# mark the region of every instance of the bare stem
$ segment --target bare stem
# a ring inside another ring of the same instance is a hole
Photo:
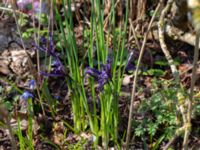
[[[130,27],[133,33],[134,38],[138,49],[139,51],[141,49],[138,38],[137,37],[135,29],[133,26],[132,20],[130,18],[129,21]]]
[[[12,7],[13,13],[15,20],[17,28],[20,38],[22,46],[28,58],[28,61],[29,69],[34,78],[35,78],[36,82],[38,82],[38,74],[35,68],[34,67],[34,66],[30,57],[29,56],[29,55],[26,50],[25,47],[24,41],[23,41],[21,32],[20,27],[18,23],[18,21],[16,13],[16,8],[12,2]],[[37,85],[37,91],[39,98],[42,109],[43,115],[45,115],[45,113],[41,98],[39,91],[38,84]]]
[[[10,122],[10,118],[9,113],[5,107],[1,104],[0,105],[0,115],[1,113],[0,117],[0,121],[4,123],[5,123],[6,127],[8,130],[8,135],[11,141],[11,150],[17,150],[17,144],[15,138],[13,134],[12,128]]]
[[[167,14],[171,8],[172,4],[173,4],[174,0],[169,0],[167,3],[167,4],[163,10],[162,10],[158,24],[159,39],[162,50],[170,66],[171,70],[172,73],[177,83],[178,81],[179,83],[179,74],[173,60],[172,56],[171,56],[169,51],[165,42],[164,34],[165,30],[165,20],[164,20]]]
[[[129,144],[131,132],[132,119],[133,107],[134,102],[135,98],[136,89],[138,76],[139,68],[141,63],[142,57],[144,52],[147,39],[148,34],[151,28],[153,22],[160,8],[161,4],[161,0],[158,4],[154,13],[149,24],[147,31],[144,37],[144,38],[140,52],[139,58],[137,64],[135,72],[135,76],[134,78],[132,91],[131,100],[130,108],[129,113],[129,117],[127,131],[126,139],[126,143],[125,146],[127,150],[129,146]]]
[[[199,41],[200,35],[198,31],[196,34],[195,48],[194,51],[194,58],[193,63],[192,76],[191,80],[190,93],[189,98],[187,102],[188,106],[187,115],[187,128],[185,128],[185,132],[183,144],[183,150],[187,150],[188,148],[188,139],[190,134],[191,126],[192,105],[193,99],[194,87],[197,75],[196,73],[197,69],[197,63],[199,55]]]

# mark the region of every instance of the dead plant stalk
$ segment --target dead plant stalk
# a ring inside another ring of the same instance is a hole
[[[175,0],[169,0],[167,3],[167,4],[163,10],[162,10],[158,24],[158,29],[159,37],[160,45],[164,54],[166,59],[167,59],[169,66],[170,64],[171,71],[175,79],[175,82],[178,83],[179,83],[179,72],[178,72],[172,57],[170,54],[170,53],[165,42],[164,34],[165,30],[165,20],[164,20],[166,16],[170,10],[174,1]]]
[[[195,48],[194,51],[194,58],[193,63],[192,76],[191,80],[190,93],[189,98],[187,102],[188,107],[187,112],[187,123],[186,125],[184,138],[183,145],[183,150],[187,150],[188,148],[188,139],[190,134],[191,126],[191,122],[192,108],[193,96],[194,90],[195,80],[196,82],[197,63],[199,55],[199,42],[200,34],[198,31],[196,34]]]
[[[134,78],[132,91],[131,100],[130,108],[129,113],[128,125],[127,130],[126,141],[125,146],[127,150],[129,146],[129,144],[131,132],[132,115],[133,111],[133,106],[135,99],[136,88],[137,84],[139,68],[140,68],[141,62],[143,56],[144,50],[145,52],[145,47],[148,35],[149,32],[152,26],[153,22],[155,19],[156,15],[160,9],[160,5],[161,7],[162,0],[158,3],[158,4],[152,17],[148,26],[148,28],[144,36],[143,42],[142,45],[140,52],[139,57],[136,68]]]
[[[12,8],[13,14],[17,28],[17,30],[19,34],[22,46],[28,58],[28,61],[29,69],[34,78],[37,83],[38,81],[38,77],[37,72],[34,67],[33,63],[30,57],[25,48],[25,46],[24,42],[22,38],[22,35],[19,24],[18,25],[18,20],[15,6],[13,5],[15,4],[12,4]],[[45,115],[45,113],[41,98],[39,91],[39,87],[37,86],[36,85],[37,92],[39,99],[40,104],[41,104],[43,115]]]

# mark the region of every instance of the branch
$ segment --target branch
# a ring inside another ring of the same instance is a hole
[[[188,126],[185,130],[185,132],[183,144],[183,150],[187,150],[188,148],[188,139],[190,134],[191,126],[191,120],[192,108],[193,96],[194,90],[194,86],[196,81],[197,73],[196,75],[197,67],[197,63],[199,55],[199,43],[200,33],[197,32],[196,37],[196,39],[195,44],[196,42],[194,53],[193,67],[192,72],[191,84],[190,89],[190,93],[189,98],[187,102],[188,106],[187,115],[187,122]]]
[[[131,100],[130,108],[129,113],[129,117],[127,131],[126,139],[126,143],[125,145],[127,150],[128,150],[130,138],[131,133],[132,117],[133,109],[133,105],[135,98],[136,88],[137,84],[138,74],[142,58],[144,52],[147,39],[148,35],[149,32],[152,26],[152,24],[160,8],[161,4],[161,2],[164,0],[161,0],[158,4],[154,13],[149,24],[147,31],[144,37],[144,38],[140,52],[139,58],[137,64],[135,72],[135,76],[134,78],[132,91]]]
[[[167,4],[161,13],[161,15],[158,23],[158,27],[159,39],[162,50],[170,66],[173,76],[178,83],[179,79],[179,74],[176,67],[174,62],[172,56],[171,56],[166,44],[165,43],[164,33],[165,29],[165,20],[164,22],[165,17],[171,8],[172,5],[174,1],[173,0],[169,0],[167,3]]]

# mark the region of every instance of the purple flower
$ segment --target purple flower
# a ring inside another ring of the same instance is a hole
[[[30,90],[31,90],[35,89],[36,85],[35,79],[34,81],[33,79],[28,81],[28,86]]]
[[[58,57],[58,55],[55,51],[54,42],[53,41],[53,37],[51,33],[49,33],[49,45],[47,45],[47,41],[45,37],[41,37],[40,41],[42,45],[40,46],[36,44],[33,45],[37,48],[35,49],[37,49],[41,51],[45,52],[49,55],[57,59]]]
[[[47,44],[47,40],[43,35],[40,39],[41,44],[43,44],[45,46]]]
[[[43,14],[49,15],[47,14],[49,14],[48,5],[47,1],[43,0],[41,3],[41,11],[40,8],[40,1],[35,1],[33,4],[33,9],[35,10],[33,10],[35,14],[39,14],[41,12]]]
[[[47,15],[49,10],[48,9],[48,4],[47,2],[43,0],[41,3],[41,11],[40,8],[40,1],[38,0],[17,0],[17,5],[20,10],[25,13],[31,15],[35,14],[39,14],[41,12],[42,14],[46,14]]]
[[[55,60],[54,60],[51,66],[52,71],[51,69],[50,73],[48,73],[41,71],[40,73],[41,75],[49,77],[49,76],[54,77],[60,77],[65,76],[64,66],[63,65],[60,61],[59,59]]]
[[[53,71],[52,69],[52,73],[57,74],[63,75],[62,74],[64,75],[65,74],[64,71],[64,67],[59,59],[58,59],[54,61],[53,61],[52,65]]]
[[[98,70],[94,68],[89,68],[91,67],[86,68],[85,72],[85,76],[87,74],[95,78],[98,82],[98,88],[97,88],[99,92],[103,90],[104,85],[108,83],[108,82],[112,80],[111,69],[111,60],[109,59],[107,59],[106,64],[102,64],[101,67],[101,68],[102,69]]]
[[[31,92],[25,91],[20,97],[20,99],[25,100],[29,99],[30,98],[34,98],[33,94],[29,93]]]
[[[28,5],[30,5],[30,3],[32,7],[32,4],[33,0],[17,0],[17,5],[20,10],[27,10],[28,9]],[[29,9],[31,9],[30,7]]]
[[[57,100],[60,100],[62,98],[58,95],[56,95],[53,97]]]
[[[58,55],[55,51],[54,43],[53,41],[53,37],[51,33],[49,35],[49,46],[47,46],[47,42],[46,38],[42,37],[41,40],[42,46],[35,45],[36,48],[41,51],[45,52],[49,55],[54,59],[52,64],[51,65],[51,69],[53,69],[49,72],[51,73],[47,73],[43,71],[40,72],[41,75],[49,77],[50,76],[54,77],[58,77],[65,76],[65,74],[64,67]]]

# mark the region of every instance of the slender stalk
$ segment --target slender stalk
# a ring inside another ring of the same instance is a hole
[[[138,49],[139,51],[141,49],[138,38],[137,37],[135,29],[133,26],[132,20],[129,18],[129,24],[131,29],[133,33],[134,38]]]
[[[37,83],[38,81],[38,79],[37,72],[33,66],[34,66],[31,60],[31,59],[25,49],[25,46],[24,41],[23,41],[21,32],[20,27],[18,23],[18,21],[16,13],[16,8],[12,2],[12,7],[13,13],[17,27],[17,29],[19,33],[20,38],[22,46],[28,58],[28,61],[29,69],[31,73],[36,81]],[[45,114],[45,113],[41,98],[38,86],[37,87],[37,93],[39,97],[39,102],[40,102],[43,114],[44,116]]]
[[[11,115],[10,117],[9,113],[5,107],[1,104],[0,105],[0,115],[1,113],[0,118],[0,122],[5,123],[6,127],[8,130],[8,135],[11,141],[11,150],[17,150],[17,143],[14,136],[12,129],[10,119],[11,121]]]
[[[167,4],[163,10],[162,10],[158,24],[159,38],[160,44],[163,52],[170,66],[171,70],[172,73],[177,83],[179,82],[179,72],[178,72],[175,64],[171,55],[170,54],[170,53],[165,42],[164,34],[165,30],[164,32],[165,26],[165,17],[171,8],[174,1],[175,0],[169,0],[167,3]]]
[[[161,5],[161,0],[158,4],[154,13],[149,24],[147,31],[144,37],[143,43],[141,48],[139,57],[136,68],[135,73],[135,77],[133,83],[132,93],[131,97],[131,101],[129,113],[128,125],[127,129],[127,133],[125,146],[127,150],[128,150],[130,138],[131,132],[132,115],[133,111],[133,106],[135,99],[136,88],[137,84],[138,74],[141,63],[142,57],[144,52],[147,39],[148,34],[151,28],[153,22],[159,10]]]
[[[198,47],[200,39],[199,40],[200,36],[200,34],[198,31],[196,34],[195,48],[194,51],[194,58],[193,63],[192,76],[190,89],[190,93],[189,98],[187,104],[188,104],[187,117],[187,125],[186,125],[184,138],[183,145],[183,150],[187,150],[188,148],[188,139],[190,134],[191,126],[191,122],[192,108],[193,96],[194,90],[194,86],[196,81],[197,73],[196,75],[197,67],[197,63],[199,55],[199,49]]]

